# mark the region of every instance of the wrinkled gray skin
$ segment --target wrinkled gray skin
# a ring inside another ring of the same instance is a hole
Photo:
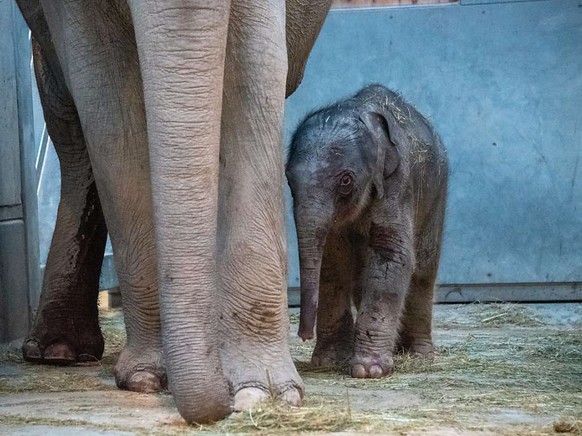
[[[400,347],[418,355],[429,356],[434,352],[431,334],[433,291],[439,260],[447,187],[447,161],[444,146],[426,119],[398,95],[380,85],[370,85],[351,98],[311,114],[299,127],[292,140],[286,173],[293,197],[299,247],[301,287],[301,312],[299,336],[305,340],[312,338],[317,315],[317,341],[311,362],[318,366],[344,365],[348,361],[352,377],[376,378],[391,374],[393,370],[393,352]],[[352,301],[359,312],[354,325],[351,307]]]
[[[26,360],[59,365],[100,358],[104,349],[97,316],[97,288],[107,229],[112,239],[123,302],[128,340],[115,367],[116,383],[122,388],[145,392],[158,391],[168,383],[180,412],[188,422],[205,422],[222,418],[234,409],[246,408],[274,392],[290,404],[300,404],[304,389],[289,355],[285,268],[286,264],[282,191],[283,178],[282,133],[284,98],[299,85],[308,56],[332,1],[287,0],[239,0],[216,2],[185,0],[127,0],[59,1],[18,0],[19,6],[32,31],[35,69],[48,130],[61,161],[62,181],[61,200],[36,321],[22,349]]]

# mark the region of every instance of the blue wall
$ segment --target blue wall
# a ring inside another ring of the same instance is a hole
[[[445,240],[439,283],[573,282],[582,280],[582,119],[582,1],[562,0],[520,2],[471,0],[461,4],[331,11],[311,56],[303,83],[287,103],[286,121],[287,137],[308,111],[350,95],[369,82],[379,82],[399,91],[433,122],[449,150],[451,173]],[[293,223],[289,219],[288,226],[290,286],[298,286],[298,261]]]

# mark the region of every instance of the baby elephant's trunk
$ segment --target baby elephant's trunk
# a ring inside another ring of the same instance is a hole
[[[317,314],[319,288],[323,251],[327,233],[326,229],[310,227],[306,229],[299,220],[297,224],[300,265],[301,299],[301,306],[300,321],[298,335],[305,341],[313,338],[315,325]]]

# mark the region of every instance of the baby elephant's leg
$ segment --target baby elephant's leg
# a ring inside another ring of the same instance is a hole
[[[393,373],[393,352],[398,334],[398,326],[406,293],[409,287],[414,260],[411,227],[410,223],[381,225],[373,224],[370,232],[368,261],[365,276],[365,285],[356,325],[354,352],[351,362],[351,375],[357,378],[378,378]]]
[[[416,356],[423,357],[432,357],[434,354],[434,348],[431,335],[432,325],[433,290],[436,277],[436,267],[428,271],[422,271],[414,274],[412,278],[409,292],[406,298],[404,313],[403,314],[399,340],[397,348]]]
[[[418,238],[416,242],[416,267],[406,299],[400,334],[398,349],[409,352],[414,355],[426,357],[434,357],[434,348],[432,340],[432,314],[434,289],[439,263],[444,215],[444,201],[438,202],[425,229]]]
[[[350,294],[351,290],[351,248],[346,237],[330,234],[328,237],[322,262],[317,328],[317,341],[312,357],[312,363],[316,366],[341,366],[347,362],[353,351],[354,329],[354,322],[351,310]]]

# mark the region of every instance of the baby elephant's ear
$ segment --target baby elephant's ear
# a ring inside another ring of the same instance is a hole
[[[365,112],[360,117],[361,121],[365,124],[374,140],[374,144],[367,144],[367,153],[370,159],[370,162],[374,165],[372,169],[373,173],[372,177],[376,192],[379,199],[383,198],[384,190],[384,179],[394,172],[399,162],[399,157],[397,148],[390,138],[390,132],[388,123],[384,115],[376,112]]]

